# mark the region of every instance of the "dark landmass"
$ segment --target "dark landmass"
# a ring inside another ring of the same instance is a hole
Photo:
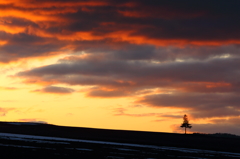
[[[59,126],[47,124],[28,123],[22,124],[18,123],[0,122],[0,132],[20,134],[36,135],[43,136],[62,137],[66,138],[79,139],[89,140],[104,141],[127,143],[142,144],[162,146],[169,146],[174,147],[189,148],[209,150],[219,151],[234,152],[240,152],[240,138],[236,137],[222,137],[225,135],[215,135],[193,134],[183,134],[169,133],[153,132],[137,131],[117,130],[99,129],[89,128],[75,127]]]
[[[216,134],[212,135],[200,134],[189,134],[159,133],[155,132],[133,131],[99,129],[75,127],[58,126],[48,124],[30,123],[8,122],[0,122],[0,146],[1,158],[11,159],[12,158],[25,159],[29,158],[40,159],[80,159],[78,158],[87,159],[134,159],[153,159],[160,158],[164,159],[187,158],[215,159],[240,158],[239,147],[239,137],[227,134]]]

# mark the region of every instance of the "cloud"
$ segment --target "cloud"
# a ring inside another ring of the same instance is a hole
[[[193,130],[191,130],[195,132],[210,133],[229,133],[233,134],[240,135],[240,130],[239,132],[240,125],[239,125],[228,123],[227,125],[225,124],[197,124],[195,125]]]
[[[46,93],[59,94],[70,94],[74,92],[76,90],[69,88],[62,87],[52,86],[48,86],[44,88],[39,90],[40,89],[32,91],[35,92]]]
[[[2,116],[2,117],[7,115],[8,112],[9,114],[9,112],[17,109],[13,108],[2,108],[1,106],[0,111],[0,116]]]
[[[72,0],[68,1],[53,1],[55,0],[37,2],[30,0],[21,1],[15,0],[16,1],[1,2],[0,7],[3,12],[0,16],[0,37],[1,51],[0,62],[7,63],[25,58],[36,58],[68,53],[76,50],[81,51],[86,51],[91,48],[95,48],[97,44],[104,44],[106,47],[119,48],[134,44],[137,45],[151,45],[141,50],[137,49],[138,53],[126,50],[126,52],[120,53],[116,51],[115,55],[121,58],[143,59],[154,57],[152,51],[155,47],[164,46],[179,46],[184,47],[188,45],[205,46],[217,46],[235,44],[240,44],[239,33],[240,24],[238,18],[232,18],[239,14],[238,8],[239,2],[230,3],[224,0],[219,1],[217,7],[214,2],[187,2],[188,6],[176,0],[172,1],[150,2],[145,0],[137,1],[128,0],[120,2],[115,0],[114,1],[104,0],[100,2],[95,0],[79,1]]]
[[[239,95],[233,94],[205,94],[199,93],[201,94],[195,93],[176,93],[172,94],[164,94],[152,95],[146,96],[142,99],[137,102],[142,103],[143,103],[150,106],[161,107],[184,109],[195,118],[203,118],[220,117],[239,116],[240,114]]]
[[[7,40],[8,42],[0,48],[1,52],[0,58],[0,62],[4,63],[8,63],[11,61],[16,61],[20,59],[32,58],[41,57],[52,56],[57,55],[63,52],[65,50],[61,48],[65,45],[61,42],[56,40],[54,42],[52,39],[39,37],[34,35],[30,35],[25,33],[21,33],[12,35],[8,34],[6,35],[8,39]],[[1,33],[0,31],[0,35],[6,33]]]
[[[136,99],[135,103],[140,104],[144,104],[149,106],[175,108],[183,109],[188,113],[197,118],[221,117],[236,116],[240,115],[239,86],[240,86],[238,81],[239,77],[239,57],[223,57],[211,58],[204,60],[196,60],[180,62],[176,61],[166,62],[155,62],[143,60],[123,60],[100,58],[103,56],[93,55],[73,56],[60,60],[58,63],[32,69],[27,71],[20,72],[15,76],[20,77],[28,83],[39,83],[76,85],[89,86],[95,86],[85,90],[87,97],[94,97],[110,98],[115,97],[132,97],[142,95]]]
[[[0,90],[16,90],[18,88],[12,87],[0,87]]]
[[[130,93],[130,92],[119,89],[114,90],[112,89],[96,88],[91,88],[93,89],[88,89],[89,92],[87,94],[88,97],[99,97],[104,98],[119,97],[123,97],[132,95]]]
[[[26,122],[37,123],[44,124],[48,124],[48,123],[44,121],[40,121],[37,119],[34,118],[30,119],[18,119],[18,121],[22,122]]]
[[[119,91],[128,96],[130,92],[136,92],[148,88],[166,88],[179,90],[185,92],[217,93],[226,93],[239,92],[239,84],[238,80],[239,76],[238,70],[239,66],[239,58],[214,59],[203,61],[177,62],[159,63],[148,61],[108,60],[95,58],[85,59],[86,58],[70,57],[72,58],[62,60],[58,63],[46,66],[36,68],[26,71],[20,72],[15,76],[25,78],[27,83],[36,82],[45,82],[50,84],[57,83],[63,83],[73,85],[96,85],[102,88],[106,87],[110,90],[118,92]],[[104,93],[103,89],[95,89],[95,94]]]
[[[128,111],[128,109],[124,108],[120,108],[122,107],[113,109],[114,115],[117,116],[122,116],[137,117],[155,117],[160,118],[162,119],[153,120],[156,122],[169,120],[167,119],[176,119],[176,118],[178,119],[182,117],[182,115],[181,115],[177,115],[180,113],[177,113],[174,115],[167,115],[172,113],[154,113],[156,112],[152,113],[151,112],[149,113],[127,113]],[[182,111],[181,113],[182,114]]]
[[[113,115],[118,116],[123,116],[138,117],[145,117],[158,116],[163,114],[161,113],[137,113],[139,114],[135,113],[136,114],[132,113],[126,113],[127,109],[123,108],[117,108],[113,110],[115,111],[114,112],[115,114]]]

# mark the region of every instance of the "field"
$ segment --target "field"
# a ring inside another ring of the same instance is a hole
[[[240,149],[239,138],[230,138],[216,137],[204,135],[199,135],[187,134],[189,135],[166,133],[146,132],[132,131],[110,130],[85,128],[65,127],[45,124],[27,123],[8,123],[2,122],[0,125],[0,139],[1,157],[4,158],[51,158],[65,158],[71,159],[78,158],[100,158],[127,159],[134,158],[138,159],[169,158],[207,158],[240,158],[239,147]]]

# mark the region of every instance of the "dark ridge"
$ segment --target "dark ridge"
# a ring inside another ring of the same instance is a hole
[[[234,152],[240,152],[240,138],[233,138],[221,137],[212,135],[194,134],[184,134],[168,133],[156,132],[136,131],[120,130],[98,129],[92,128],[74,127],[60,126],[47,124],[35,123],[28,123],[6,122],[0,122],[0,132],[7,133],[11,133],[33,135],[59,137],[79,139],[93,140],[104,141],[118,142],[129,143],[142,144],[163,146],[167,146],[187,148],[193,148],[200,149],[221,151]]]

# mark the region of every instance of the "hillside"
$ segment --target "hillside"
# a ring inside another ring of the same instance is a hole
[[[163,133],[151,132],[135,131],[113,130],[99,129],[75,127],[58,126],[54,125],[33,123],[14,123],[0,122],[0,132],[1,150],[6,149],[5,153],[13,150],[19,153],[23,153],[25,151],[24,147],[34,147],[34,155],[38,152],[43,155],[43,150],[46,154],[57,154],[60,152],[64,152],[69,155],[85,155],[86,159],[92,155],[103,153],[101,157],[105,158],[111,153],[117,153],[116,150],[125,152],[123,158],[131,158],[125,151],[129,150],[131,155],[135,156],[140,154],[143,158],[149,155],[156,158],[159,158],[159,151],[161,155],[167,155],[168,157],[174,154],[178,156],[186,156],[194,154],[203,157],[202,155],[210,154],[216,157],[216,156],[226,158],[226,152],[233,152],[228,154],[228,158],[236,156],[240,157],[240,138],[227,138],[195,134],[186,134]],[[23,134],[27,136],[20,136],[17,134]],[[67,141],[69,143],[63,143]],[[14,146],[8,146],[10,145],[16,145]],[[30,152],[28,148],[27,152]],[[54,153],[50,152],[54,150]]]

